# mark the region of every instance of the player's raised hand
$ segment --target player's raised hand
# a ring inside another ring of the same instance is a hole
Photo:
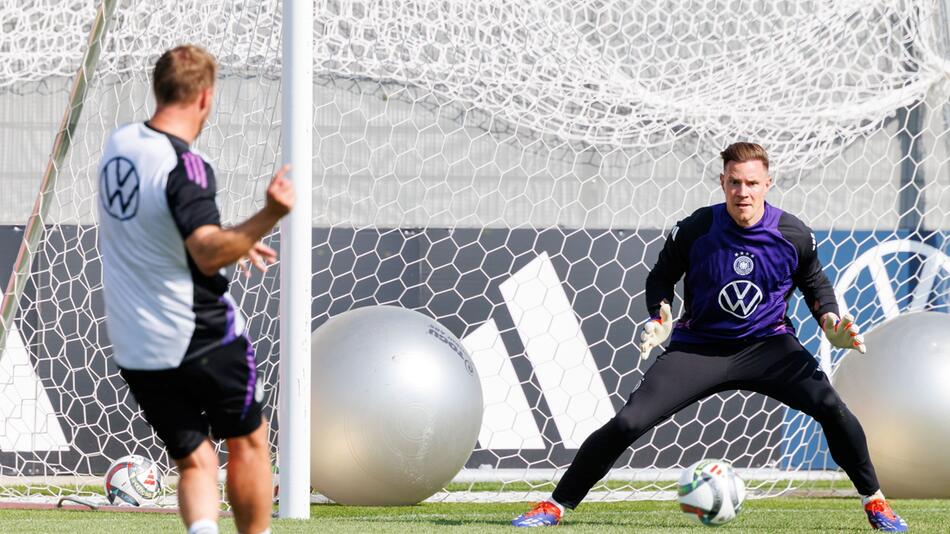
[[[290,165],[284,164],[273,177],[266,191],[266,198],[265,209],[281,218],[288,213],[289,213],[293,206],[295,199],[295,194],[292,182],[286,176],[290,169]]]
[[[826,313],[822,318],[822,327],[826,337],[833,346],[838,348],[855,349],[864,355],[867,351],[863,337],[859,334],[859,330],[851,315],[846,313],[839,319],[837,315],[833,313]]]
[[[663,302],[660,306],[660,315],[659,319],[650,319],[644,326],[640,338],[640,355],[642,360],[646,360],[654,347],[658,346],[668,338],[672,329],[672,322],[673,324],[671,309],[669,303]]]
[[[251,266],[255,267],[262,272],[266,272],[268,265],[276,262],[277,254],[275,250],[261,242],[256,242],[246,256],[237,262],[240,269],[246,277],[250,277],[251,273]]]

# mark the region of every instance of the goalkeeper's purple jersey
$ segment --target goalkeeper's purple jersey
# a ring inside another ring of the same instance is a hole
[[[660,303],[664,300],[672,303],[674,286],[682,276],[684,283],[684,305],[680,320],[675,323],[671,338],[673,342],[698,343],[761,338],[795,332],[787,314],[787,302],[796,287],[801,290],[815,319],[827,312],[838,312],[835,295],[818,259],[814,235],[810,229],[794,216],[766,203],[764,217],[756,224],[747,228],[739,227],[727,212],[725,203],[702,208],[677,224],[670,234],[656,264],[647,278],[646,297],[651,317],[657,317]]]

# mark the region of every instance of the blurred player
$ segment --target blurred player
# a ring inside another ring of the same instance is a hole
[[[550,498],[512,522],[518,527],[558,525],[565,508],[574,509],[598,480],[604,477],[620,455],[642,435],[693,402],[722,391],[739,389],[762,393],[813,417],[822,427],[833,459],[844,469],[862,497],[866,513],[873,528],[886,531],[906,531],[906,523],[894,514],[881,493],[861,426],[833,388],[814,357],[799,342],[787,313],[787,302],[796,287],[802,291],[807,306],[833,346],[867,352],[851,316],[840,317],[835,295],[818,259],[813,232],[798,219],[764,201],[771,184],[767,152],[755,143],[734,143],[721,153],[724,167],[720,179],[726,203],[701,208],[675,226],[646,281],[646,299],[650,317],[641,336],[641,355],[644,359],[672,333],[671,343],[655,362],[617,415],[586,439]],[[683,314],[674,327],[670,308],[676,283],[685,276]]]
[[[274,176],[267,189],[265,207],[236,227],[222,228],[215,199],[216,183],[212,167],[192,146],[211,111],[217,68],[214,57],[196,46],[180,46],[164,53],[155,64],[152,79],[157,108],[149,121],[125,125],[111,132],[99,168],[99,216],[107,326],[116,362],[133,395],[180,470],[178,497],[181,515],[190,534],[217,534],[219,505],[217,482],[218,460],[208,436],[227,440],[228,458],[227,490],[238,532],[246,534],[268,533],[272,507],[272,484],[266,423],[261,414],[262,390],[253,349],[244,332],[245,323],[229,292],[224,268],[245,258],[262,270],[276,259],[275,251],[259,242],[293,206],[295,196],[284,167]]]

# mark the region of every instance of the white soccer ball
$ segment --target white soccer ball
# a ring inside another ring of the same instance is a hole
[[[704,459],[684,469],[679,480],[678,499],[682,511],[705,525],[716,526],[724,524],[736,518],[746,497],[745,484],[735,471],[730,463],[725,461]]]
[[[110,503],[126,504],[137,506],[154,502],[160,494],[163,483],[163,475],[157,465],[149,459],[136,455],[127,455],[113,462],[106,474],[104,482],[106,494]]]

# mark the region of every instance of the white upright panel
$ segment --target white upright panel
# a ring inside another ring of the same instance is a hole
[[[9,331],[0,363],[0,452],[15,452],[62,451],[69,450],[69,445],[43,384],[37,376],[28,351],[18,330],[15,326]]]
[[[500,285],[500,289],[533,367],[565,447],[577,448],[589,434],[613,417],[614,412],[606,389],[575,314],[547,253],[543,253]]]
[[[313,80],[313,0],[283,0],[282,139],[283,162],[291,165],[291,178],[297,193],[295,208],[281,223],[281,257],[279,409],[279,517],[309,519],[310,493],[310,422],[311,260],[311,227]]]
[[[494,320],[490,319],[461,340],[474,362],[482,385],[484,404],[484,410],[482,424],[478,439],[481,449],[544,449],[544,443],[531,409]]]

